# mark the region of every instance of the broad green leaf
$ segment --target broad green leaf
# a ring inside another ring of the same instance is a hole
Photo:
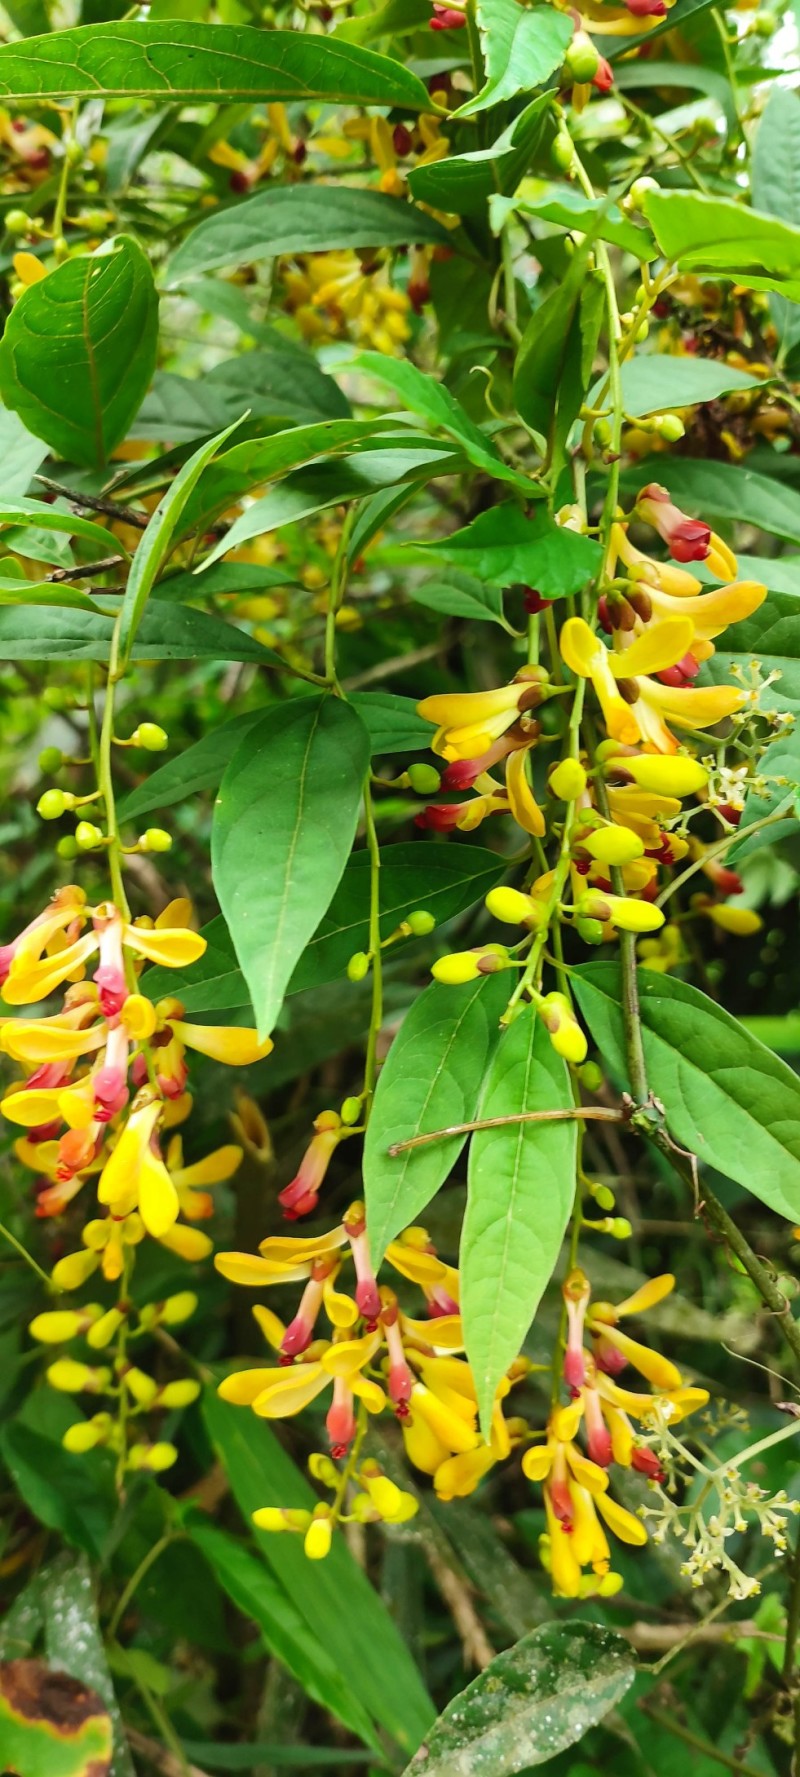
[[[45,1661],[17,1660],[0,1665],[0,1756],[11,1777],[15,1771],[27,1777],[107,1777],[111,1770],[112,1723],[101,1697],[62,1670],[53,1671]]]
[[[741,837],[726,852],[724,863],[735,869],[744,858],[763,846],[772,846],[797,831],[798,817],[795,806],[800,784],[800,730],[796,722],[794,727],[774,741],[765,751],[757,763],[758,778],[763,781],[763,794],[752,788],[748,792],[738,831]],[[747,830],[752,824],[774,814],[784,806],[786,810],[786,818],[749,837]]]
[[[576,1127],[574,1120],[539,1124],[518,1123],[476,1132],[471,1143],[468,1173],[468,1200],[460,1247],[461,1303],[466,1348],[475,1379],[481,1422],[487,1437],[498,1384],[520,1350],[556,1264],[575,1195]],[[573,1100],[567,1063],[556,1054],[545,1026],[530,1010],[505,1030],[494,1054],[479,1108],[480,1118],[504,1117],[520,1111],[570,1108]]]
[[[771,92],[759,122],[752,154],[751,181],[752,200],[757,209],[796,227],[800,226],[800,101],[795,93],[777,84]],[[800,312],[782,296],[772,293],[770,304],[772,315],[778,328],[783,350],[789,350],[800,339]]]
[[[39,500],[18,496],[12,499],[4,493],[0,498],[0,527],[11,526],[20,527],[30,522],[35,529],[50,530],[93,542],[104,555],[108,555],[111,542],[115,551],[126,553],[117,539],[111,537],[109,531],[93,521],[75,515],[60,506],[50,506]],[[11,542],[7,536],[1,539],[7,543]]]
[[[486,71],[486,83],[481,92],[458,109],[457,116],[470,116],[504,100],[528,93],[545,84],[561,63],[572,35],[571,21],[551,8],[524,9],[514,0],[477,0],[476,14]]]
[[[562,183],[528,179],[506,206],[520,215],[532,215],[571,231],[583,233],[590,231],[600,239],[609,241],[643,261],[655,257],[654,243],[647,230],[625,217],[619,206],[600,199],[591,199],[575,187]],[[497,206],[498,212],[507,210],[504,202]]]
[[[527,495],[530,491],[530,477],[513,469],[504,462],[496,448],[474,423],[445,385],[421,371],[407,359],[395,359],[378,352],[363,352],[355,358],[355,368],[363,370],[388,386],[409,410],[456,441],[470,462],[496,479],[508,482]]]
[[[406,1645],[374,1588],[350,1554],[343,1537],[337,1534],[325,1562],[307,1562],[300,1539],[255,1531],[255,1539],[266,1564],[277,1575],[310,1633],[333,1651],[340,1678],[363,1708],[409,1754],[418,1746],[432,1722],[435,1712]],[[317,1505],[318,1496],[288,1457],[268,1426],[246,1411],[207,1394],[203,1405],[208,1430],[244,1518],[262,1506],[292,1504],[300,1508]]]
[[[248,439],[232,447],[206,470],[184,516],[185,533],[219,515],[252,489],[283,476],[288,472],[318,459],[348,452],[375,442],[377,435],[387,432],[392,424],[387,419],[363,420],[342,419],[289,429],[265,438]]]
[[[460,986],[446,986],[434,981],[414,1002],[393,1043],[380,1076],[365,1141],[364,1178],[368,1228],[374,1264],[379,1263],[389,1242],[421,1213],[451,1173],[466,1137],[456,1136],[393,1156],[388,1151],[393,1144],[473,1118],[487,1063],[499,1036],[499,1018],[508,999],[508,984],[502,973]]]
[[[66,459],[92,467],[103,467],[114,447],[124,438],[156,366],[158,302],[149,261],[135,240],[121,234],[93,254],[71,258],[26,290],[10,312],[0,347],[0,396],[19,416],[28,429]]]
[[[748,523],[800,546],[800,493],[746,467],[730,463],[663,456],[659,458],[657,480],[668,488],[676,502],[693,515]],[[620,482],[626,495],[637,492],[645,482],[646,473],[640,465],[636,470],[625,470]]]
[[[411,843],[386,847],[380,872],[381,935],[387,938],[414,909],[431,912],[440,925],[476,903],[498,879],[498,858],[492,853],[478,846],[422,846]],[[345,976],[346,965],[352,954],[368,945],[370,876],[368,854],[361,850],[351,855],[327,912],[306,947],[292,975],[288,990],[291,995]],[[246,983],[236,963],[236,955],[223,918],[219,917],[203,928],[208,948],[198,963],[185,970],[151,969],[146,976],[147,993],[154,998],[178,996],[188,1011],[218,1011],[250,1004]],[[238,719],[252,724],[252,716]]]
[[[3,496],[26,496],[33,478],[47,454],[47,445],[26,428],[17,414],[7,408],[0,410],[0,458],[3,464],[2,488]]]
[[[442,225],[414,205],[370,188],[311,184],[269,188],[237,204],[216,211],[192,229],[171,258],[168,281],[172,286],[222,267],[248,263],[287,254],[402,245],[410,241],[444,243],[449,239]]]
[[[675,978],[640,969],[639,986],[645,1059],[650,1088],[664,1105],[667,1128],[677,1143],[745,1188],[778,1213],[796,1221],[800,1213],[800,1078],[717,1004],[691,986]],[[604,1059],[624,1078],[627,1074],[618,967],[611,962],[583,965],[574,972],[573,983],[582,1014]]]
[[[220,431],[248,411],[252,419],[268,420],[278,424],[309,423],[322,418],[347,417],[350,407],[334,381],[322,371],[311,355],[290,350],[288,341],[281,340],[281,350],[264,351],[253,350],[215,366],[200,377],[192,378],[159,371],[129,431],[130,437],[183,443]]]
[[[325,1646],[309,1625],[276,1573],[250,1548],[211,1523],[204,1514],[191,1510],[184,1522],[192,1542],[209,1562],[222,1588],[247,1620],[257,1624],[267,1650],[278,1658],[314,1701],[331,1713],[368,1744],[375,1742],[370,1718],[337,1667],[335,1649]]]
[[[495,585],[485,583],[467,574],[452,569],[446,578],[436,579],[408,588],[408,596],[416,603],[443,614],[481,621],[494,621],[507,628],[503,610],[502,590]]]
[[[189,607],[157,601],[145,612],[132,653],[133,658],[152,660],[248,660],[264,665],[285,666],[278,656],[240,628]],[[114,614],[112,610],[102,617],[83,610],[63,611],[14,608],[0,609],[0,656],[10,660],[108,660]]]
[[[512,192],[534,157],[554,96],[548,92],[539,96],[512,122],[492,146],[421,165],[410,170],[408,180],[413,196],[439,210],[459,215],[482,214],[492,194]]]
[[[150,772],[142,784],[117,804],[118,819],[124,822],[135,820],[155,810],[168,808],[198,792],[217,785],[244,736],[263,716],[263,710],[241,714],[222,724],[163,765]]]
[[[725,75],[703,64],[683,64],[677,61],[667,62],[644,61],[637,56],[627,64],[623,59],[614,71],[615,87],[620,91],[650,89],[654,88],[673,89],[690,88],[704,93],[719,105],[731,128],[735,127],[736,117],[730,84]],[[672,21],[679,16],[672,8],[669,26],[675,28]],[[625,45],[618,39],[617,48],[625,55]],[[770,208],[757,199],[757,208]],[[701,0],[702,5],[710,4],[712,0]]]
[[[622,389],[625,412],[632,416],[641,416],[712,401],[727,393],[764,386],[765,379],[756,377],[719,361],[694,355],[681,356],[652,353],[635,355],[622,365]]]
[[[374,41],[382,36],[399,36],[411,34],[422,25],[429,25],[430,19],[428,0],[387,0],[374,12],[344,18],[336,25],[333,36],[348,42],[365,43]]]
[[[0,1436],[0,1447],[4,1462],[25,1505],[37,1520],[51,1530],[57,1531],[72,1548],[81,1550],[95,1560],[99,1559],[114,1514],[113,1471],[106,1453],[91,1452],[89,1457],[78,1460],[63,1448],[58,1440],[18,1419],[8,1423]],[[69,1413],[67,1423],[77,1415]]]
[[[731,198],[712,197],[693,191],[648,191],[642,205],[663,256],[681,269],[729,278],[754,289],[776,291],[794,301],[800,301],[800,229],[750,209]]]
[[[151,593],[159,574],[167,559],[176,530],[203,472],[238,424],[238,420],[197,449],[183,466],[156,507],[136,548],[121,608],[119,642],[121,664],[128,660]]]
[[[415,699],[396,693],[381,691],[353,691],[349,697],[369,732],[373,756],[385,757],[398,753],[430,750],[431,725],[418,715]]]
[[[101,614],[100,609],[91,596],[77,587],[67,583],[47,582],[35,583],[16,579],[0,577],[0,606],[43,606],[73,608]]]
[[[288,568],[259,566],[244,561],[215,565],[200,581],[197,570],[170,572],[159,581],[156,596],[159,601],[188,603],[228,596],[253,596],[278,587],[291,588],[296,584]]]
[[[212,870],[214,883],[253,1002],[259,1031],[266,1034],[273,1028],[295,965],[327,908],[340,878],[353,842],[369,755],[369,738],[356,712],[338,698],[312,695],[272,710],[246,736],[224,775],[217,801],[212,832]]]
[[[386,57],[328,37],[216,24],[125,22],[79,27],[0,48],[0,96],[18,103],[46,99],[118,97],[227,103],[237,100],[302,102],[312,100],[430,110],[430,94],[414,74]]]
[[[620,1701],[635,1679],[635,1666],[628,1641],[595,1622],[574,1621],[541,1625],[504,1652],[448,1704],[402,1777],[507,1777],[550,1761],[561,1751],[576,1743]]]
[[[543,510],[528,518],[518,506],[509,504],[491,507],[465,528],[432,545],[409,545],[395,551],[398,559],[413,552],[418,560],[444,562],[501,588],[515,582],[535,587],[543,597],[553,598],[579,592],[598,570],[601,550],[595,541],[557,524]]]
[[[567,400],[560,399],[559,392],[565,369],[573,357],[580,363],[583,356],[580,323],[580,309],[587,282],[587,259],[596,224],[589,235],[588,220],[585,239],[572,258],[563,281],[544,300],[534,312],[521,341],[514,372],[514,397],[518,411],[524,422],[544,437],[548,437],[558,418],[560,432],[566,437],[579,409],[583,389],[588,388],[592,367],[579,377],[579,389],[570,388]]]

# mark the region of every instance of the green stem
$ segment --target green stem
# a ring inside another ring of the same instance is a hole
[[[12,1232],[6,1227],[4,1223],[0,1222],[0,1237],[4,1238],[16,1251],[19,1255],[45,1285],[51,1293],[54,1289],[52,1280]]]
[[[348,575],[348,546],[355,515],[355,507],[351,505],[343,522],[331,576],[325,631],[325,682],[332,688],[338,689],[336,654],[336,620],[345,595]]]
[[[620,93],[619,98],[625,110],[655,134],[674,152],[696,189],[705,195],[709,195],[709,189],[704,179],[694,166],[692,154],[686,151],[674,136],[665,130],[658,121],[645,112],[625,95]]]
[[[663,890],[656,903],[660,907],[698,871],[702,869],[707,861],[724,854],[737,839],[750,836],[786,817],[786,807],[781,810],[777,810],[749,825],[741,832],[737,829],[715,844],[704,849],[702,855],[691,864]]]
[[[369,945],[372,969],[372,1002],[365,1064],[364,1087],[365,1104],[364,1117],[368,1118],[374,1093],[377,1073],[377,1043],[383,1016],[383,983],[380,926],[380,881],[381,855],[374,815],[374,806],[368,778],[364,792],[365,825],[370,865]]]
[[[759,1777],[759,1773],[751,1766],[721,1751],[678,1723],[673,1716],[667,1716],[645,1704],[644,1711],[651,1721],[664,1729],[707,1758],[718,1763],[739,1777]]]
[[[98,784],[104,804],[108,842],[108,859],[113,901],[123,919],[129,921],[130,911],[122,877],[121,859],[122,855],[113,787],[112,754],[114,723],[114,705],[116,684],[121,676],[119,654],[121,615],[115,622],[111,642],[103,714],[98,746]]]
[[[167,1547],[178,1538],[181,1533],[170,1530],[163,1535],[145,1555],[121,1594],[109,1624],[108,1631],[109,1638],[115,1638],[120,1624],[130,1603],[143,1579]]]

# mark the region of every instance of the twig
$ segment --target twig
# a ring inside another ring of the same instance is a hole
[[[52,492],[65,498],[78,508],[98,513],[141,530],[146,529],[150,517],[134,508],[120,505],[112,500],[74,490],[46,476],[38,475],[35,479]]]
[[[209,1777],[209,1774],[194,1764],[182,1764],[175,1756],[158,1745],[158,1743],[134,1728],[126,1726],[126,1734],[132,1749],[148,1759],[155,1769],[161,1773],[163,1777]]]
[[[436,657],[442,652],[444,644],[440,640],[411,652],[381,661],[360,673],[342,681],[343,690],[350,691],[359,689],[366,685],[377,682],[405,671]]]
[[[394,1157],[406,1151],[420,1147],[442,1139],[485,1129],[520,1123],[569,1121],[574,1119],[604,1121],[621,1124],[629,1121],[631,1111],[625,1107],[617,1108],[571,1106],[543,1111],[527,1111],[486,1119],[480,1119],[450,1126],[436,1131],[424,1133],[389,1147],[388,1155]]]
[[[466,1660],[482,1671],[492,1662],[495,1654],[473,1605],[467,1586],[442,1557],[438,1550],[426,1539],[424,1545],[424,1553],[436,1585],[449,1609],[461,1640]]]
[[[83,578],[87,578],[107,572],[124,562],[124,557],[117,553],[108,557],[86,564],[60,568],[54,570],[46,576],[47,582],[57,584],[64,582]],[[112,589],[102,588],[103,593]]]
[[[741,1639],[780,1642],[783,1638],[774,1632],[762,1629],[753,1621],[746,1620],[727,1623],[705,1622],[688,1622],[664,1624],[635,1623],[621,1630],[636,1652],[642,1654],[663,1654],[699,1641],[706,1643],[723,1643]]]
[[[643,1713],[650,1720],[684,1742],[688,1746],[736,1774],[736,1777],[759,1777],[759,1773],[751,1766],[720,1750],[682,1726],[672,1717],[664,1715],[646,1704],[641,1704]]]

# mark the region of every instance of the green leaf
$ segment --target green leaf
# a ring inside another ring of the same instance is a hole
[[[290,350],[288,341],[281,340],[281,350],[252,350],[217,365],[199,377],[192,378],[159,371],[129,431],[130,437],[183,443],[217,432],[249,411],[251,419],[269,420],[280,425],[309,423],[322,418],[347,417],[350,407],[331,377],[325,375],[311,355]]]
[[[207,523],[230,507],[253,488],[284,476],[287,472],[324,457],[356,450],[360,446],[375,445],[378,437],[389,430],[391,422],[385,419],[361,420],[341,419],[288,429],[266,438],[249,439],[232,447],[205,472],[184,517],[184,533]]]
[[[197,571],[202,574],[224,555],[255,536],[264,535],[334,505],[355,500],[364,501],[372,496],[377,482],[385,480],[393,496],[396,492],[398,466],[391,451],[385,449],[368,462],[361,456],[319,463],[293,472],[275,486],[263,498],[254,500],[234,522],[209,553]],[[416,461],[427,466],[433,457],[430,475],[444,474],[446,466],[437,448],[433,453],[421,453]],[[204,590],[198,578],[198,591]]]
[[[120,234],[93,254],[71,258],[26,290],[9,314],[0,348],[0,396],[18,414],[29,431],[45,440],[50,448],[69,460],[92,467],[103,467],[115,446],[123,439],[155,369],[158,327],[158,302],[149,261],[134,239]]]
[[[277,1575],[311,1635],[333,1651],[341,1679],[361,1706],[409,1754],[415,1749],[429,1727],[435,1713],[413,1661],[384,1604],[350,1554],[343,1537],[337,1535],[325,1562],[308,1563],[299,1538],[255,1532],[255,1540],[268,1567]],[[211,1395],[205,1398],[204,1411],[209,1434],[229,1479],[240,1510],[248,1521],[254,1510],[269,1504],[313,1508],[319,1499],[267,1426],[242,1408],[230,1406]]]
[[[732,129],[736,125],[736,114],[729,81],[724,74],[701,64],[682,64],[678,62],[645,62],[637,57],[629,63],[623,61],[614,69],[615,86],[618,90],[677,89],[688,88],[700,91],[715,100]],[[672,8],[669,29],[674,29],[673,19],[679,21],[679,15]],[[624,44],[618,39],[617,48],[624,56],[629,38]],[[770,209],[757,198],[756,203],[759,209]],[[701,0],[701,5],[711,4],[713,0]],[[679,0],[679,11],[683,1]]]
[[[274,1745],[269,1743],[235,1744],[231,1742],[217,1743],[184,1739],[182,1743],[187,1757],[194,1761],[202,1761],[202,1768],[223,1772],[243,1772],[250,1777],[255,1767],[262,1763],[280,1768],[333,1770],[340,1766],[356,1765],[370,1760],[370,1753],[354,1748],[335,1748],[318,1745]]]
[[[294,967],[327,908],[344,869],[354,838],[369,755],[368,735],[355,711],[337,698],[313,695],[274,709],[246,736],[223,777],[212,830],[212,872],[215,886],[253,1002],[260,1033],[272,1030]]]
[[[725,863],[735,869],[740,861],[763,846],[773,846],[780,840],[797,832],[798,818],[795,807],[800,781],[800,731],[796,723],[794,728],[774,741],[758,760],[758,777],[765,780],[764,793],[758,793],[752,788],[748,791],[738,830],[740,836],[725,854]],[[752,824],[774,814],[785,804],[787,819],[776,822],[768,828],[749,836],[747,830]]]
[[[7,1424],[0,1436],[0,1446],[5,1464],[28,1510],[49,1529],[58,1531],[69,1545],[99,1560],[115,1509],[112,1474],[105,1452],[78,1459],[62,1448],[60,1442],[18,1419]]]
[[[658,460],[658,480],[667,487],[676,502],[693,515],[749,523],[795,544],[800,544],[800,493],[746,467],[727,463],[664,456]],[[642,466],[622,472],[621,485],[626,495],[638,492],[645,479]]]
[[[468,1198],[459,1259],[462,1284],[461,1303],[466,1348],[476,1384],[481,1422],[487,1437],[498,1384],[520,1350],[556,1264],[575,1195],[576,1127],[574,1120],[539,1124],[518,1123],[476,1132],[471,1143],[468,1174]],[[573,1102],[567,1063],[557,1055],[542,1021],[531,1011],[515,1020],[503,1034],[491,1063],[479,1110],[480,1118],[504,1117],[517,1112],[568,1108]]]
[[[446,986],[434,981],[412,1005],[391,1048],[379,1079],[364,1146],[364,1178],[368,1228],[373,1261],[378,1265],[389,1242],[419,1215],[447,1179],[464,1145],[465,1136],[456,1136],[391,1157],[388,1151],[393,1144],[473,1118],[487,1063],[499,1037],[499,1019],[508,998],[508,985],[501,973],[461,986]]]
[[[735,1181],[781,1215],[796,1221],[800,1213],[800,1080],[788,1066],[769,1051],[724,1010],[688,983],[643,969],[638,972],[645,1060],[650,1087],[664,1105],[667,1127],[678,1144]],[[607,1061],[623,1078],[627,1078],[619,971],[613,962],[582,965],[572,977],[579,1006],[598,1047]]]
[[[415,198],[440,210],[461,216],[483,213],[486,203],[494,193],[510,193],[524,174],[536,151],[553,103],[553,94],[548,92],[539,96],[513,121],[492,146],[411,168],[408,175],[408,183]]]
[[[414,551],[420,561],[442,561],[476,576],[479,580],[502,587],[516,582],[535,587],[543,597],[553,598],[579,592],[598,570],[601,553],[597,542],[559,525],[542,510],[529,518],[514,504],[490,507],[465,528],[434,544],[403,546],[403,557]]]
[[[27,1777],[107,1777],[111,1770],[112,1728],[110,1717],[99,1695],[62,1671],[54,1672],[45,1661],[19,1660],[0,1665],[0,1740],[3,1763],[12,1775],[16,1771]]]
[[[247,660],[262,664],[286,666],[278,655],[232,624],[193,609],[159,600],[145,611],[131,657],[148,660]],[[92,660],[108,662],[114,611],[100,617],[82,610],[60,612],[49,610],[0,609],[0,657],[22,660]]]
[[[136,548],[120,612],[119,647],[122,666],[128,660],[149,598],[159,574],[167,559],[175,532],[202,474],[219,449],[240,423],[237,421],[198,448],[183,466],[153,512]]]
[[[562,282],[544,300],[534,312],[522,338],[514,371],[514,398],[520,415],[526,424],[545,437],[549,435],[557,415],[561,434],[566,437],[579,410],[583,392],[588,387],[591,376],[591,364],[585,365],[580,323],[581,302],[588,285],[587,261],[594,229],[589,233],[588,225],[584,241],[574,254]],[[565,370],[571,360],[581,366],[576,388],[574,375],[568,393],[562,398],[559,393]]]
[[[476,15],[486,70],[486,83],[482,91],[455,112],[458,117],[471,116],[503,100],[527,93],[544,84],[561,64],[572,35],[571,21],[551,8],[524,9],[515,0],[477,0]]]
[[[47,454],[47,445],[27,430],[17,414],[7,409],[1,409],[0,414],[0,459],[3,463],[3,496],[26,495],[32,479]]]
[[[593,235],[635,255],[641,261],[655,257],[655,245],[647,230],[626,218],[618,205],[602,199],[591,199],[576,188],[565,183],[526,179],[521,188],[507,206],[519,215],[532,215],[572,231],[585,233],[591,230]]]
[[[315,1635],[276,1573],[247,1546],[210,1523],[206,1517],[193,1510],[185,1517],[185,1526],[192,1541],[208,1561],[223,1589],[247,1620],[257,1623],[266,1647],[293,1674],[310,1698],[345,1724],[355,1734],[368,1743],[376,1744],[369,1716],[339,1672],[334,1653]]]
[[[331,38],[237,26],[197,24],[175,21],[161,23],[123,22],[69,29],[0,48],[0,96],[19,103],[41,99],[129,97],[218,102],[241,100],[302,103],[311,100],[430,110],[430,95],[416,75],[386,57]]]
[[[357,354],[353,368],[363,370],[388,386],[399,396],[405,407],[457,442],[470,462],[496,479],[508,482],[526,494],[530,493],[530,478],[506,465],[496,448],[474,423],[445,385],[420,370],[407,359],[394,359],[376,351]]]
[[[135,1777],[131,1756],[98,1622],[97,1602],[92,1570],[85,1554],[76,1558],[68,1551],[63,1551],[42,1574],[41,1594],[44,1613],[45,1648],[51,1667],[60,1666],[100,1697],[111,1719],[114,1749],[110,1767],[110,1777]],[[100,1777],[91,1765],[86,1777]]]
[[[753,203],[757,209],[796,227],[800,226],[800,103],[795,92],[776,85],[770,94],[758,125],[752,154],[751,185]],[[800,312],[783,297],[773,292],[770,305],[773,318],[778,328],[783,349],[788,351],[800,338]]]
[[[373,756],[386,757],[398,753],[430,750],[431,725],[417,714],[416,700],[399,694],[383,691],[357,691],[350,694],[350,700],[370,733]]]
[[[66,583],[48,582],[36,583],[9,578],[0,578],[0,606],[41,606],[75,608],[101,615],[100,608],[90,596],[79,588]]]
[[[36,529],[51,530],[94,542],[105,557],[109,552],[109,546],[112,541],[116,550],[126,553],[116,538],[111,538],[108,530],[90,520],[76,516],[62,507],[46,505],[41,501],[21,496],[12,498],[4,494],[0,502],[0,526],[21,527],[27,521],[32,521]],[[10,539],[6,537],[2,540],[10,544]]]
[[[647,192],[642,207],[664,257],[683,270],[729,278],[755,289],[777,291],[794,301],[800,301],[800,229],[750,209],[731,198],[717,198],[695,192],[656,190]]]
[[[282,255],[356,248],[397,246],[411,241],[446,243],[449,237],[441,224],[414,205],[370,188],[294,184],[282,187],[269,188],[244,201],[215,211],[189,233],[171,258],[168,277],[171,286],[222,267],[253,262]]]
[[[564,1749],[576,1743],[618,1703],[634,1681],[635,1669],[629,1644],[622,1637],[594,1622],[574,1621],[541,1625],[493,1660],[487,1668],[447,1705],[403,1777],[506,1777],[550,1761]]]
[[[757,378],[720,361],[693,355],[683,357],[667,354],[650,353],[637,355],[624,363],[621,370],[623,399],[626,413],[632,416],[641,416],[712,401],[733,391],[763,387],[767,379]]]
[[[433,580],[408,588],[408,596],[416,603],[443,614],[481,621],[494,621],[507,628],[503,610],[502,592],[497,586],[487,585],[472,576],[453,570],[446,580]]]

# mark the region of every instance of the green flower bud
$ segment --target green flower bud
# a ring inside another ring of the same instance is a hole
[[[408,914],[406,922],[414,936],[425,936],[434,930],[436,925],[436,919],[431,913],[423,910],[415,910]]]
[[[150,722],[140,723],[130,738],[130,743],[146,750],[155,752],[164,750],[168,744],[168,736],[166,731],[157,724]]]
[[[166,830],[158,828],[149,828],[140,836],[138,844],[141,851],[162,853],[170,850],[172,843],[172,837]]]
[[[95,1350],[103,1349],[110,1344],[125,1318],[124,1314],[117,1308],[112,1308],[102,1315],[89,1329],[86,1335],[87,1342]]]
[[[155,1380],[134,1365],[124,1372],[123,1380],[126,1388],[138,1405],[145,1407],[151,1406],[155,1400],[158,1393],[158,1387]]]
[[[5,227],[9,234],[16,237],[27,235],[31,230],[31,220],[27,213],[19,209],[10,209],[4,217]]]
[[[98,826],[88,821],[83,820],[78,823],[75,832],[75,841],[79,850],[86,851],[95,849],[104,843],[104,834]]]
[[[178,1452],[175,1446],[166,1442],[158,1442],[151,1445],[140,1444],[133,1447],[129,1453],[127,1465],[129,1469],[162,1472],[172,1466],[177,1459]]]
[[[571,79],[581,84],[589,83],[593,80],[600,63],[600,56],[587,32],[577,30],[567,50],[564,61],[564,67]]]
[[[68,792],[53,788],[43,793],[37,804],[37,812],[43,820],[58,820],[65,812],[73,807],[75,802],[75,797]]]
[[[441,781],[440,774],[435,768],[427,764],[422,763],[410,765],[407,774],[410,786],[418,795],[432,795],[438,793]]]
[[[201,1391],[201,1386],[198,1381],[188,1378],[171,1382],[162,1388],[158,1396],[157,1405],[165,1409],[177,1409],[187,1407],[196,1401]]]
[[[356,952],[350,958],[347,965],[347,976],[350,981],[356,983],[366,978],[370,968],[370,958],[365,952]]]
[[[39,768],[44,774],[51,775],[56,773],[61,769],[63,762],[63,755],[60,748],[52,746],[43,749],[39,756],[38,762]]]
[[[165,1326],[176,1326],[187,1320],[195,1313],[198,1303],[197,1295],[190,1291],[180,1291],[167,1298],[161,1306],[160,1318]],[[142,1314],[139,1319],[144,1319]]]
[[[586,1061],[579,1070],[579,1077],[586,1090],[595,1093],[602,1087],[604,1077],[602,1071],[595,1061]]]
[[[58,840],[56,847],[56,852],[59,857],[66,861],[73,861],[79,854],[79,848],[73,835],[65,835]]]
[[[575,922],[575,929],[584,942],[594,946],[603,942],[603,926],[601,922],[592,918],[580,917]]]
[[[566,172],[571,169],[574,158],[574,147],[571,137],[566,129],[562,127],[557,132],[551,145],[550,153],[553,164],[558,170]]]
[[[362,1098],[355,1096],[349,1096],[343,1102],[340,1108],[340,1117],[343,1124],[350,1126],[358,1122],[362,1109]]]
[[[676,413],[667,413],[658,416],[655,427],[658,436],[663,440],[670,443],[678,442],[685,434],[685,427],[683,422]]]

